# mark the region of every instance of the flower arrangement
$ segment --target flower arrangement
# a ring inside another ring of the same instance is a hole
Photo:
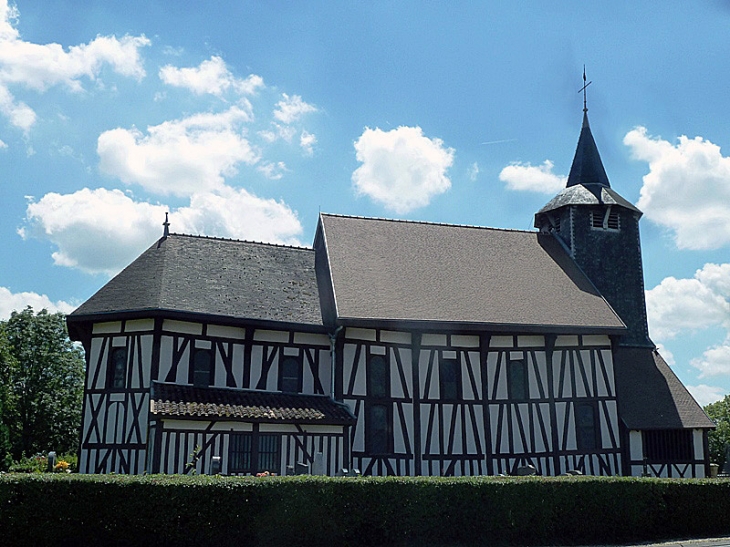
[[[276,473],[272,473],[267,470],[267,471],[260,472],[255,475],[257,477],[265,477],[276,476]]]
[[[71,472],[70,468],[70,464],[64,460],[59,460],[54,467],[54,472],[64,472],[69,473]]]

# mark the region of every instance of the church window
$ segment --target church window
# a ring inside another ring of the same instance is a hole
[[[279,382],[279,387],[280,391],[288,393],[299,393],[302,389],[302,363],[299,357],[292,356],[286,356],[280,361]]]
[[[386,454],[392,452],[392,419],[390,406],[385,404],[372,404],[368,406],[366,418],[366,449],[369,454]]]
[[[367,388],[368,396],[372,398],[388,398],[390,395],[389,368],[385,355],[370,355],[368,364],[367,377]]]
[[[230,434],[229,451],[229,473],[256,473],[265,471],[274,472],[280,472],[281,436],[273,434],[262,434],[255,432],[235,433]]]
[[[127,351],[126,347],[116,347],[111,350],[109,364],[109,371],[107,383],[108,388],[113,389],[124,389],[126,384],[127,362]]]
[[[510,399],[517,401],[525,401],[528,397],[528,391],[527,370],[525,362],[522,360],[510,360],[508,364],[508,389]]]
[[[692,430],[654,430],[650,431],[643,431],[644,456],[651,462],[660,462],[664,463],[677,462],[686,462],[694,459],[693,449],[692,434]]]
[[[193,363],[193,385],[196,387],[207,387],[211,385],[212,369],[212,353],[210,349],[203,349],[199,348],[194,350]]]
[[[584,452],[596,450],[599,447],[600,443],[596,421],[596,408],[594,403],[588,402],[575,404],[576,439],[578,450]]]
[[[439,364],[440,395],[442,400],[456,400],[460,398],[460,378],[459,361],[456,359],[442,359]]]

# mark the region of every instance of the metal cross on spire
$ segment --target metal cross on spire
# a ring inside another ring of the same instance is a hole
[[[587,106],[586,88],[593,82],[591,81],[586,83],[586,73],[585,66],[584,64],[583,77],[584,84],[583,87],[579,90],[579,94],[582,90],[583,94],[584,102],[584,108],[583,110],[585,114],[588,111]]]

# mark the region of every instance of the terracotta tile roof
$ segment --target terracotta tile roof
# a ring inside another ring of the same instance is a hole
[[[203,314],[236,319],[280,322],[320,326],[322,322],[312,249],[215,238],[171,234],[155,243],[69,316],[69,322],[88,320],[89,316],[144,311],[166,311]]]
[[[286,423],[349,424],[354,423],[355,419],[347,406],[333,401],[328,396],[281,393],[223,388],[206,388],[153,382],[152,388],[151,407],[152,414],[162,417],[185,418],[189,417],[274,423]]]
[[[334,312],[341,323],[378,320],[449,323],[470,325],[480,329],[501,328],[517,328],[523,330],[624,333],[625,325],[552,235],[529,232],[465,226],[341,216],[322,214],[315,245],[320,260],[320,247],[325,246],[332,286],[320,285],[320,292],[334,303]]]

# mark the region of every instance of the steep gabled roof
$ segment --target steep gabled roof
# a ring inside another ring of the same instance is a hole
[[[533,232],[513,231],[464,226],[340,216],[321,214],[316,242],[325,247],[332,283],[328,290],[332,292],[337,319],[342,325],[381,320],[400,322],[436,322],[481,329],[502,329],[518,327],[524,331],[554,331],[623,333],[626,326],[570,258],[554,237]]]
[[[618,347],[615,352],[615,372],[619,414],[628,428],[638,430],[696,428],[714,428],[715,426],[658,352],[649,348],[632,348]]]
[[[232,319],[279,322],[318,326],[322,324],[317,285],[314,268],[314,253],[312,249],[221,239],[172,234],[154,244],[69,316],[69,322],[82,321],[135,312],[158,311],[203,314]]]

